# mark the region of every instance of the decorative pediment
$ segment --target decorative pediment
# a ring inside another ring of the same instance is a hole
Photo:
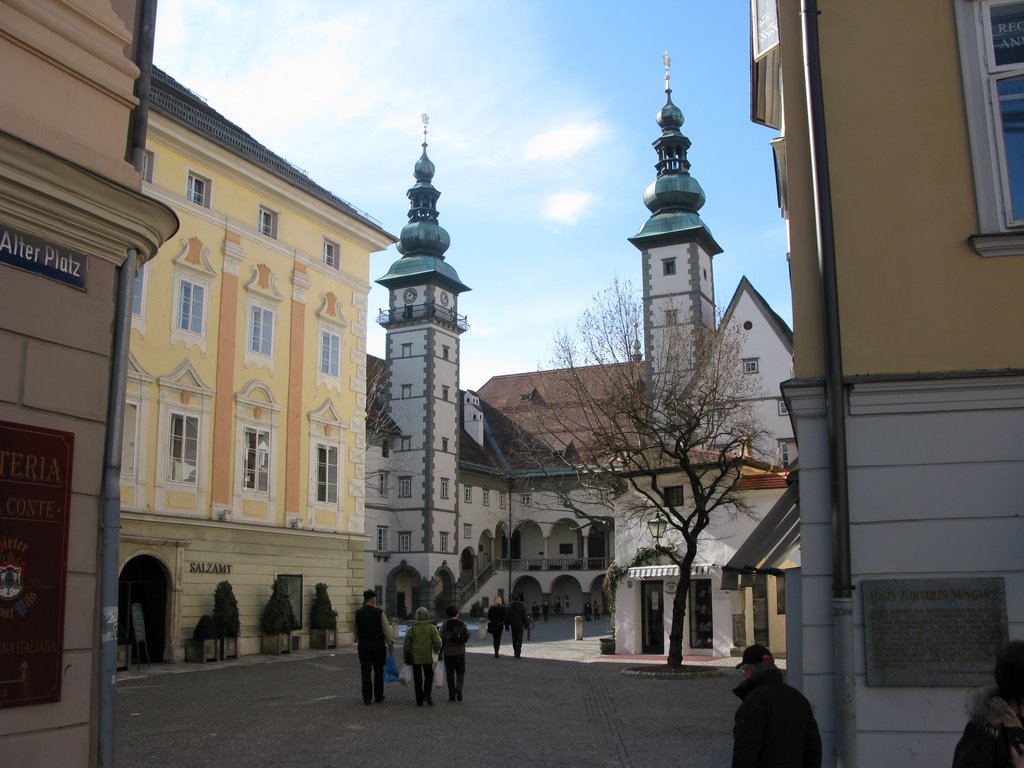
[[[333,325],[339,328],[347,328],[348,324],[342,315],[341,310],[340,302],[336,294],[332,292],[328,292],[325,294],[321,294],[321,303],[316,313],[320,321],[326,323]]]
[[[205,384],[190,360],[186,359],[171,373],[158,379],[158,383],[161,388],[188,391],[205,396],[210,396],[214,395],[214,390]]]
[[[215,277],[217,273],[210,264],[209,257],[210,252],[201,239],[196,236],[180,239],[182,250],[174,259],[175,265],[209,277]]]
[[[338,427],[342,427],[342,421],[338,411],[333,402],[328,398],[317,408],[308,413],[308,418],[310,422],[329,425],[333,425]]]
[[[127,378],[149,383],[153,381],[154,377],[144,368],[133,353],[129,351],[127,363]]]
[[[251,268],[251,276],[249,281],[245,285],[245,289],[262,297],[275,302],[280,302],[284,298],[277,288],[276,284],[277,276],[266,263],[261,263]]]
[[[236,393],[235,399],[237,403],[254,407],[258,407],[265,408],[271,411],[277,412],[281,409],[274,397],[272,392],[266,384],[258,380],[254,379],[248,382]]]

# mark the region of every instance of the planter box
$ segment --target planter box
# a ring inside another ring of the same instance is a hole
[[[336,629],[310,629],[310,648],[315,649],[324,650],[337,647],[337,633]]]
[[[291,633],[286,633],[275,635],[263,635],[261,639],[261,653],[272,655],[288,654],[291,650]]]
[[[217,646],[218,644],[216,638],[203,641],[189,640],[185,642],[185,658],[186,662],[195,663],[204,663],[218,660]]]
[[[601,655],[610,655],[614,654],[616,649],[615,638],[613,637],[603,637],[599,639]]]
[[[234,659],[238,658],[238,637],[226,637],[219,640],[219,651],[221,660]]]

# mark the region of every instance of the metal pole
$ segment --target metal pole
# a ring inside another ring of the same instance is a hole
[[[802,0],[804,57],[812,171],[814,189],[817,238],[821,283],[825,349],[826,387],[826,405],[828,430],[833,569],[832,605],[833,615],[833,661],[836,749],[837,768],[855,768],[857,764],[854,650],[852,599],[853,594],[845,421],[845,397],[841,350],[840,324],[827,140],[821,75],[817,0]]]

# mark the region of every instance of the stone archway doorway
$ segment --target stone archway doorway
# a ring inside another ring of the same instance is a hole
[[[122,569],[119,578],[118,609],[119,635],[133,645],[132,652],[135,656],[134,639],[130,629],[132,622],[131,605],[136,604],[141,608],[145,632],[145,650],[151,663],[165,661],[165,652],[168,647],[167,612],[169,584],[165,568],[157,558],[147,555],[139,555],[129,560]]]

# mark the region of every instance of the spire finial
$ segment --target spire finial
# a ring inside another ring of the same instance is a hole
[[[429,118],[428,114],[424,112],[421,116],[421,120],[423,125],[423,134],[424,138],[423,145],[425,148],[427,145],[427,140],[426,142],[427,134],[427,127],[429,123]]]
[[[669,72],[671,65],[671,59],[667,52],[667,48],[663,55],[663,60],[665,68],[665,87],[667,92],[671,90],[670,87],[670,76]]]

